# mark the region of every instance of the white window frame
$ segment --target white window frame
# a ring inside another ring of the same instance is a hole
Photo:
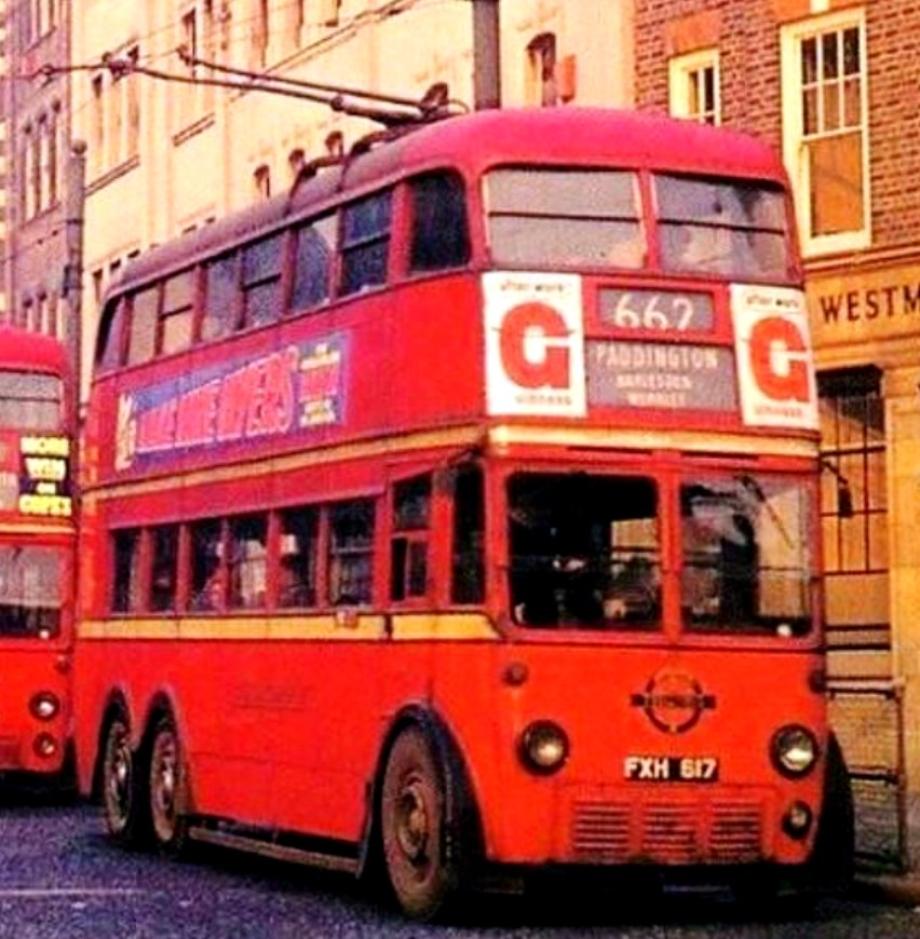
[[[783,159],[793,185],[802,251],[806,257],[867,248],[871,245],[871,222],[872,216],[870,164],[869,77],[866,18],[864,8],[856,8],[812,18],[783,26],[780,33],[781,67]],[[861,169],[863,184],[863,217],[861,227],[852,231],[812,236],[809,166],[803,139],[801,53],[801,41],[829,31],[839,31],[854,27],[859,30],[861,77],[860,83],[862,128]]]
[[[693,112],[690,107],[690,76],[711,67],[713,71],[714,87],[713,122],[716,127],[722,123],[721,106],[721,93],[720,56],[718,48],[710,47],[689,53],[676,56],[669,60],[669,111],[672,116],[696,121],[700,123],[709,123],[704,119],[709,112],[703,111]]]

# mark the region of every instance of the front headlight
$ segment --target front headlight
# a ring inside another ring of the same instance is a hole
[[[569,754],[569,740],[563,729],[553,722],[544,720],[532,723],[525,730],[521,738],[519,751],[521,759],[527,769],[534,773],[547,775],[556,772],[565,764]]]
[[[796,778],[804,776],[812,770],[818,758],[818,745],[814,734],[805,727],[798,725],[788,725],[777,731],[771,743],[771,755],[775,766],[779,772],[786,776]]]
[[[37,720],[48,721],[54,718],[58,713],[60,709],[60,702],[57,696],[53,693],[49,691],[40,691],[33,696],[29,703],[29,709],[31,713]]]

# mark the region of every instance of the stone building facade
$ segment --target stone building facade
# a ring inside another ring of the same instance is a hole
[[[920,118],[920,64],[911,49],[920,28],[920,5],[890,0],[636,0],[636,106],[732,126],[758,135],[782,152],[796,195],[799,239],[806,262],[806,286],[819,371],[822,436],[822,515],[830,674],[833,689],[833,714],[853,765],[877,771],[875,813],[888,798],[894,823],[909,815],[914,863],[920,861],[917,836],[920,820],[920,540],[917,536],[920,476]],[[900,844],[883,852],[907,860],[907,825],[899,825]]]
[[[117,77],[104,69],[76,74],[73,84],[74,134],[88,143],[85,263],[86,267],[84,365],[88,365],[99,300],[111,276],[134,254],[289,186],[300,163],[342,143],[347,146],[376,126],[306,101],[172,82],[140,75]],[[175,51],[181,45],[203,60],[226,66],[419,98],[433,83],[447,82],[451,97],[470,103],[473,89],[472,3],[427,3],[414,0],[176,0],[82,0],[73,26],[72,61],[93,64],[106,55],[129,59],[168,74],[194,78],[216,77],[206,66],[186,66]],[[611,6],[606,0],[579,0],[578,7],[562,0],[502,0],[500,28],[502,103],[628,105],[632,99],[631,0]]]
[[[2,153],[5,184],[0,214],[3,231],[4,318],[30,329],[64,338],[67,331],[67,308],[62,294],[66,259],[64,220],[64,182],[69,136],[69,76],[39,77],[42,66],[66,64],[69,56],[70,0],[7,0],[4,21],[5,70],[10,80],[3,83],[2,102],[5,130]]]

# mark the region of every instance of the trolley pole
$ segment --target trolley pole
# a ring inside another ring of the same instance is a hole
[[[76,513],[79,501],[81,468],[80,425],[80,406],[83,382],[82,355],[82,295],[86,161],[86,143],[77,139],[72,145],[66,164],[65,219],[66,259],[62,291],[68,314],[65,327],[67,344],[72,373],[72,391],[70,397],[70,425],[72,429],[71,458],[71,498]]]
[[[500,0],[472,0],[473,6],[473,76],[474,106],[475,110],[501,108],[500,33]]]

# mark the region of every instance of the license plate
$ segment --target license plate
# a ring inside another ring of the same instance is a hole
[[[713,782],[719,779],[719,762],[717,757],[679,756],[657,756],[631,755],[624,758],[624,777],[629,780],[656,782]]]

